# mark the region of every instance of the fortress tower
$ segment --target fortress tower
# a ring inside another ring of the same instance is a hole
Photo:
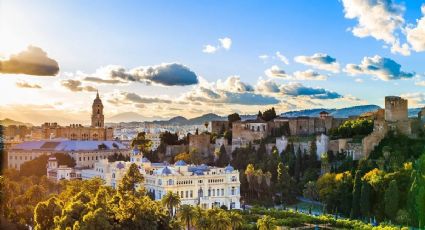
[[[397,96],[389,96],[385,97],[385,120],[387,123],[390,130],[397,131],[410,136],[411,132],[410,123],[408,117],[408,100],[402,98]]]
[[[103,128],[104,126],[104,119],[103,108],[104,108],[98,92],[97,91],[96,97],[93,103],[92,107],[91,126],[92,127],[98,127]]]

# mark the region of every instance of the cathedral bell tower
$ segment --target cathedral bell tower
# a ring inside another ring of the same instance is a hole
[[[91,127],[99,127],[103,128],[104,126],[104,119],[103,108],[104,108],[98,92],[92,106]]]

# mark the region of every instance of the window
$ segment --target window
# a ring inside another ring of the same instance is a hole
[[[215,196],[215,189],[211,190],[213,191],[213,195],[211,196]]]
[[[224,189],[221,189],[221,196],[224,196]]]
[[[211,196],[211,189],[208,189],[208,196]]]
[[[184,192],[182,190],[181,192],[181,198],[185,197],[184,196]]]
[[[79,161],[81,161],[81,157],[79,157]]]
[[[231,190],[231,195],[235,195],[235,187],[232,187]]]
[[[189,196],[188,195],[188,191],[185,192],[185,197],[188,198]]]
[[[190,198],[194,197],[193,196],[193,190],[190,190]]]
[[[162,185],[162,180],[160,178],[158,181],[158,185]]]

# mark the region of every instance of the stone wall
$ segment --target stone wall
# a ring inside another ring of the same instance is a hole
[[[194,135],[190,135],[189,138],[189,150],[190,152],[194,150],[198,151],[198,152],[204,154],[202,155],[206,156],[212,153],[211,152],[212,147],[210,143],[210,135],[208,134],[202,133],[204,134]]]

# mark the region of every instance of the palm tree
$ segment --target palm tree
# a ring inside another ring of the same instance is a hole
[[[195,215],[195,211],[192,206],[188,205],[182,205],[179,210],[178,215],[180,219],[186,223],[187,229],[188,230],[190,230],[193,219]]]
[[[272,230],[276,229],[276,220],[270,216],[266,215],[261,218],[257,220],[257,228],[260,230]]]
[[[206,230],[210,229],[210,220],[206,214],[205,210],[198,206],[197,205],[194,209],[194,224],[197,230]]]
[[[211,229],[220,230],[228,230],[231,226],[231,221],[226,211],[222,210],[217,210],[216,212],[212,212],[213,214],[214,215],[210,215],[211,221]]]
[[[175,209],[181,202],[179,195],[176,194],[171,191],[168,191],[164,196],[162,199],[162,203],[168,208],[170,216],[173,217],[174,217],[174,211]]]
[[[230,221],[232,229],[232,230],[236,230],[237,228],[242,226],[243,219],[241,215],[241,214],[237,213],[239,212],[234,211],[230,211],[228,214],[229,219],[230,217]]]

